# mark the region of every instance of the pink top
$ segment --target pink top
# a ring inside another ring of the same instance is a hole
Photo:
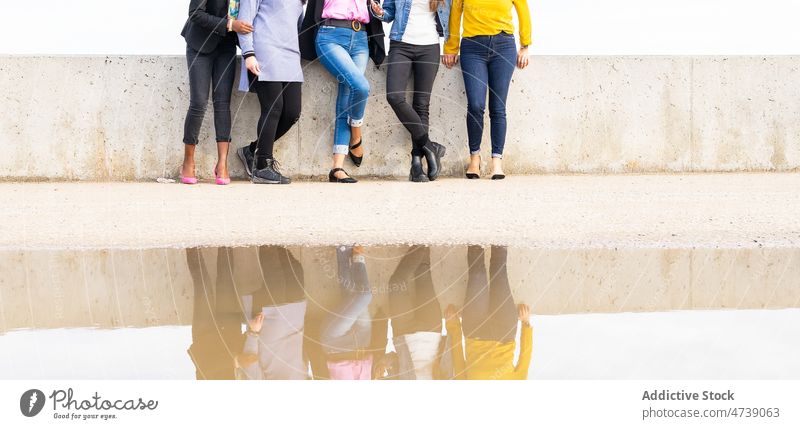
[[[359,21],[363,23],[369,23],[370,18],[366,0],[324,0],[324,5],[321,17],[334,19],[353,20]]]
[[[369,358],[362,360],[328,361],[327,365],[329,372],[330,379],[335,380],[371,380],[372,362],[372,357],[370,356]]]

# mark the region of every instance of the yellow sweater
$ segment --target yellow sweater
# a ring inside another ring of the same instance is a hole
[[[523,324],[520,340],[520,354],[516,367],[513,362],[515,347],[515,341],[503,343],[497,341],[466,338],[466,350],[463,350],[461,338],[462,334],[460,321],[447,322],[448,335],[453,335],[451,353],[453,357],[453,368],[457,379],[492,380],[527,380],[532,351],[532,327],[527,324]]]
[[[514,29],[511,7],[516,9],[519,20],[520,30],[520,44],[526,46],[531,44],[531,21],[529,8],[526,0],[453,0],[449,23],[449,36],[444,47],[444,54],[458,54],[461,37],[486,36],[495,35],[501,32],[513,34]],[[463,35],[461,31],[463,13]]]

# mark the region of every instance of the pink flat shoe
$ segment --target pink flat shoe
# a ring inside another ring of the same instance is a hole
[[[197,184],[198,183],[198,179],[195,177],[187,177],[181,176],[180,179],[181,183],[189,185]]]
[[[230,177],[226,178],[222,178],[217,175],[217,171],[215,167],[214,171],[215,177],[215,183],[218,185],[229,185],[231,181]]]

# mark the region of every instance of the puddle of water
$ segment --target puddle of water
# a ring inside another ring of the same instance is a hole
[[[147,327],[155,336],[149,346],[132,350],[125,347],[130,336],[142,336],[140,329],[38,331],[45,348],[21,347],[29,361],[51,366],[55,363],[35,354],[46,354],[47,344],[59,338],[80,338],[75,345],[62,344],[61,352],[82,355],[98,345],[128,351],[119,357],[119,368],[139,367],[135,374],[171,378],[169,368],[150,372],[152,356],[181,354],[191,364],[196,378],[294,379],[299,378],[391,378],[412,379],[461,377],[487,379],[528,378],[532,352],[532,330],[522,324],[527,306],[535,316],[550,315],[703,309],[787,308],[800,306],[800,251],[789,249],[749,250],[616,250],[612,249],[554,250],[467,246],[436,247],[414,246],[355,247],[351,246],[294,248],[264,246],[245,248],[226,248],[82,251],[0,252],[0,327],[9,341],[18,341],[21,329]],[[106,365],[108,376],[117,377],[116,366]],[[20,362],[18,354],[4,362]],[[9,357],[15,348],[3,347]]]

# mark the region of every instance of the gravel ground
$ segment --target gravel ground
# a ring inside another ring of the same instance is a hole
[[[5,220],[0,227],[0,249],[72,249],[139,248],[274,244],[294,245],[373,244],[497,244],[551,248],[684,248],[797,247],[800,242],[800,174],[621,175],[607,176],[514,176],[504,181],[449,179],[423,184],[395,181],[364,181],[354,185],[305,182],[285,186],[255,185],[240,181],[226,187],[206,183],[194,186],[153,183],[0,183],[0,212]]]

